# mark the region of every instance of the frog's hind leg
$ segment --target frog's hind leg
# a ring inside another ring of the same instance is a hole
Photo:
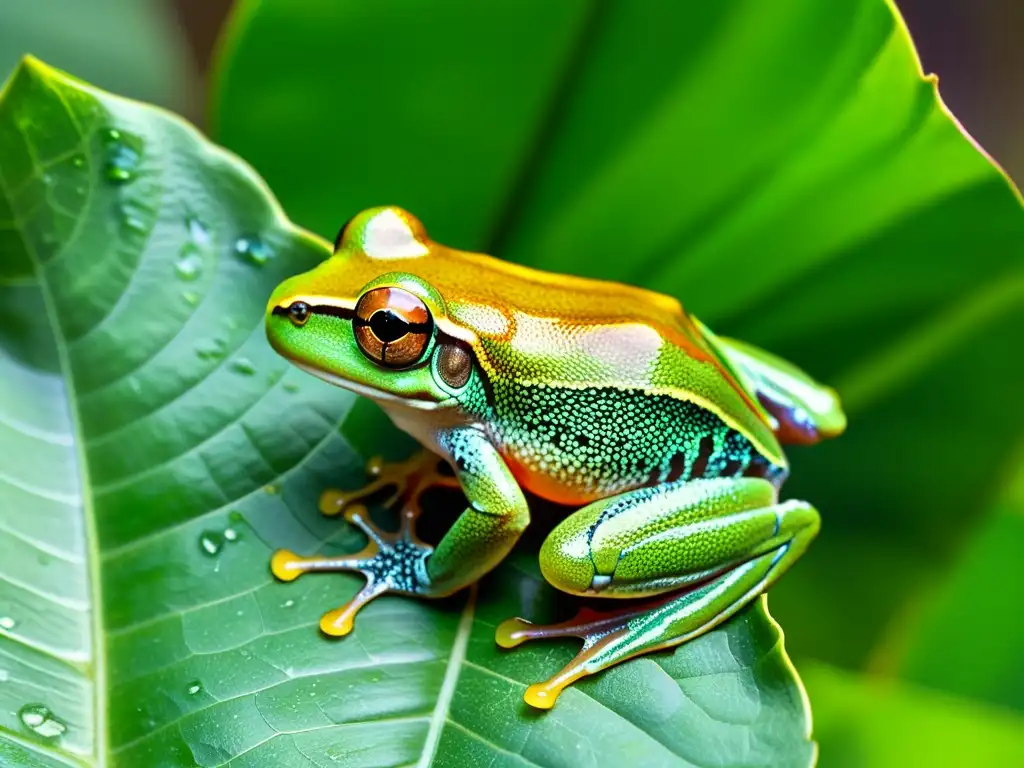
[[[818,512],[800,500],[778,503],[773,485],[758,478],[702,480],[638,490],[591,504],[563,521],[549,536],[541,550],[541,570],[548,582],[571,594],[620,598],[645,597],[657,599],[606,613],[586,609],[571,621],[549,626],[537,626],[518,618],[501,623],[495,640],[505,648],[527,641],[571,636],[583,639],[583,648],[569,664],[548,681],[530,686],[523,697],[531,706],[549,709],[561,691],[573,682],[631,657],[684,643],[720,624],[758,596],[799,558],[819,529]]]
[[[349,603],[324,615],[320,623],[321,630],[328,635],[343,636],[352,631],[355,614],[367,603],[385,592],[414,593],[417,569],[421,569],[432,548],[417,538],[414,525],[421,512],[420,497],[429,489],[437,487],[460,487],[455,475],[444,473],[444,460],[424,450],[403,463],[387,464],[373,458],[366,467],[371,482],[356,491],[327,490],[321,497],[320,510],[327,515],[343,514],[346,520],[364,532],[370,541],[361,552],[342,557],[302,557],[286,550],[276,551],[271,562],[272,574],[281,581],[291,581],[306,573],[319,572],[359,572],[367,578],[366,584]],[[388,507],[401,503],[400,526],[397,532],[382,531],[374,525],[365,506],[353,502],[374,498],[386,490],[391,492],[383,501]]]

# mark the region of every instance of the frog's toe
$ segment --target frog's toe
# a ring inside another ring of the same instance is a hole
[[[320,629],[324,634],[334,637],[341,637],[350,633],[353,629],[355,616],[362,607],[378,596],[388,591],[388,585],[383,582],[368,581],[366,585],[345,605],[323,615],[320,622]]]

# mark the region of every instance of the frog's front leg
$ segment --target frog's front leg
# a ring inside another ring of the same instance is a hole
[[[702,634],[736,613],[775,581],[801,555],[820,528],[817,510],[801,500],[778,503],[774,486],[759,478],[697,480],[638,490],[590,504],[559,524],[545,541],[540,553],[541,572],[552,585],[572,594],[624,598],[663,595],[652,604],[638,607],[635,603],[616,613],[582,612],[573,620],[544,628],[519,619],[512,619],[499,625],[495,640],[504,647],[512,647],[531,639],[572,636],[583,638],[583,649],[562,671],[544,683],[529,686],[523,698],[534,707],[549,709],[562,689],[580,678],[640,654],[677,645]]]
[[[453,479],[463,490],[470,504],[434,549],[417,538],[414,529],[419,510],[418,501],[402,509],[400,530],[395,533],[381,531],[372,523],[364,507],[352,504],[350,496],[343,505],[345,518],[365,532],[370,541],[365,549],[351,556],[338,558],[314,557],[304,558],[287,551],[279,551],[274,555],[271,566],[275,577],[288,582],[307,572],[353,571],[366,575],[367,583],[348,604],[323,616],[320,625],[325,634],[341,636],[351,632],[355,615],[361,607],[379,595],[390,592],[431,597],[447,596],[476,581],[501,561],[513,547],[529,521],[527,506],[522,493],[500,455],[479,430],[463,427],[438,436],[437,443],[456,472]],[[371,483],[373,494],[384,486],[380,483]]]

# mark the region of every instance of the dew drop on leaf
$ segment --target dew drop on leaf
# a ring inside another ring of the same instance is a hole
[[[203,223],[196,216],[190,216],[186,218],[186,226],[188,230],[190,239],[199,247],[206,247],[210,245],[211,241],[211,237],[209,231]]]
[[[236,529],[231,527],[226,527],[223,533],[223,537],[225,541],[230,542],[237,542],[240,538],[240,534]]]
[[[201,273],[203,264],[202,256],[197,248],[190,243],[186,243],[181,249],[179,253],[179,257],[175,264],[175,270],[179,277],[184,280],[189,281],[196,279]]]
[[[282,607],[287,608],[293,607],[295,605],[295,601],[293,599],[289,599],[284,602]]]
[[[108,180],[119,185],[129,183],[136,177],[141,160],[143,143],[140,138],[116,129],[107,129],[101,133],[106,155],[105,175]]]
[[[256,373],[256,366],[247,358],[241,357],[232,362],[231,369],[236,372],[245,375],[252,375]]]
[[[35,734],[45,739],[56,739],[63,735],[68,727],[56,717],[49,708],[41,704],[27,704],[19,710],[18,715],[21,722]]]
[[[245,518],[241,513],[236,510],[231,510],[233,511],[229,512],[228,519],[234,524],[239,524],[245,522]]]
[[[265,492],[270,495],[276,495],[279,493],[279,489],[277,485],[271,484],[267,484],[264,488]]]
[[[0,629],[6,630],[8,631],[14,629],[17,623],[12,617],[8,616],[0,616]]]
[[[199,545],[202,552],[209,556],[215,556],[221,552],[224,543],[224,539],[221,533],[207,530],[203,532],[199,538]]]
[[[80,155],[75,155],[72,160],[73,166],[77,168],[83,168],[85,165],[85,160],[84,156]]]
[[[120,205],[119,213],[119,217],[124,229],[130,232],[144,233],[148,230],[147,219],[150,215],[148,210],[133,201],[126,201]]]
[[[224,354],[225,348],[225,342],[218,339],[210,339],[199,342],[196,347],[196,353],[200,358],[205,360],[221,358]]]
[[[272,257],[272,252],[268,246],[258,237],[254,236],[246,236],[237,239],[235,245],[235,252],[242,260],[256,266],[261,266],[267,263]]]
[[[199,297],[195,292],[187,291],[182,294],[182,296],[188,305],[194,306],[198,303]]]
[[[286,392],[290,393],[294,393],[298,391],[298,385],[293,382],[286,382],[283,387]]]
[[[193,696],[198,694],[203,691],[201,681],[195,680],[188,684],[186,691],[187,690],[188,695]]]

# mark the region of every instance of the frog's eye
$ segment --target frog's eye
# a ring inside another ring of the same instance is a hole
[[[358,301],[353,322],[356,340],[362,352],[373,361],[390,368],[403,368],[414,364],[420,360],[429,343],[433,327],[432,317],[425,303],[418,297],[400,288],[380,287],[366,292]]]

